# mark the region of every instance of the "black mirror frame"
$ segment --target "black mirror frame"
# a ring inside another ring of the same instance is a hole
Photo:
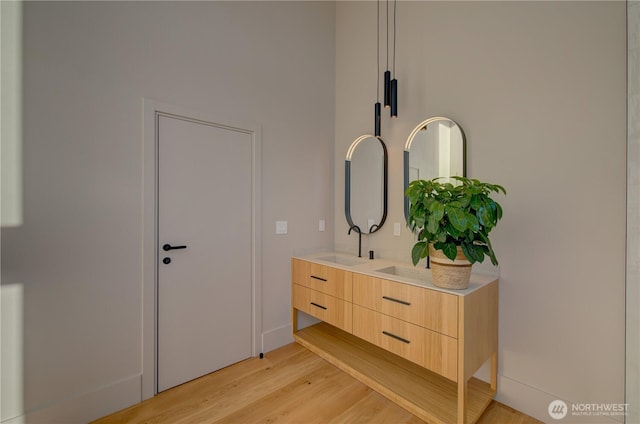
[[[351,158],[355,149],[360,142],[368,138],[376,138],[380,143],[383,149],[383,214],[379,224],[374,224],[368,229],[368,233],[362,232],[364,234],[371,234],[377,232],[383,225],[386,220],[387,215],[388,197],[388,154],[386,146],[381,137],[370,135],[362,135],[355,140],[350,147],[345,162],[345,215],[349,228],[360,228],[354,224],[351,215],[350,201],[351,195]]]

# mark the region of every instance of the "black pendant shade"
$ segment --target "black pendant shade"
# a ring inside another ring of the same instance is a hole
[[[398,91],[397,84],[397,79],[393,79],[390,83],[390,87],[391,87],[390,91],[391,99],[390,105],[391,109],[390,114],[392,118],[398,117],[397,116],[398,112],[397,111],[397,95]]]
[[[387,69],[384,73],[383,89],[384,91],[384,107],[390,107],[390,114],[391,118],[396,118],[398,114],[397,108],[398,106],[398,94],[397,79],[395,78],[396,46],[396,10],[397,0],[394,0],[393,9],[393,74],[389,69],[389,0],[387,0],[387,8],[386,10],[387,24],[386,32],[387,40],[386,54],[387,58]],[[375,136],[379,137],[381,134],[381,104],[379,100],[379,93],[380,49],[380,0],[377,0],[377,19],[376,23],[377,41],[376,45],[377,67],[377,93],[374,111],[374,120]]]
[[[387,69],[384,73],[384,107],[389,107],[391,104],[391,72]]]

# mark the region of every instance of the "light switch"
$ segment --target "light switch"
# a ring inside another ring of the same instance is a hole
[[[394,236],[400,236],[401,234],[401,227],[400,223],[396,223],[398,222],[394,223],[394,227],[393,232]]]
[[[276,221],[276,234],[287,234],[287,221]]]
[[[320,219],[319,222],[319,230],[320,232],[324,232],[325,230],[325,221],[324,219]]]

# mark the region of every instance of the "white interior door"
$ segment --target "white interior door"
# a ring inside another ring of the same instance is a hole
[[[158,288],[157,373],[158,391],[162,391],[252,356],[252,137],[250,133],[175,117],[158,115]],[[172,250],[164,251],[163,245],[172,245]]]

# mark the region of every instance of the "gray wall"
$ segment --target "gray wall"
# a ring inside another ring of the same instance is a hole
[[[225,121],[258,123],[262,127],[263,328],[266,350],[290,340],[290,257],[295,249],[333,245],[334,15],[333,2],[195,2],[191,3],[149,2],[25,2],[24,7],[24,222],[21,227],[2,229],[2,282],[23,285],[24,408],[30,422],[83,422],[140,400],[142,321],[142,161],[142,98],[148,98]],[[289,235],[275,236],[275,220],[288,220]],[[327,232],[318,232],[318,219],[327,219]]]
[[[393,121],[384,113],[381,133],[389,148],[390,181],[388,226],[363,241],[363,250],[374,249],[379,257],[391,257],[409,262],[413,237],[405,230],[402,212],[402,149],[412,128],[428,116],[449,116],[462,126],[468,139],[468,176],[505,185],[509,195],[500,198],[505,214],[492,239],[500,264],[500,325],[499,400],[548,422],[548,402],[559,398],[569,403],[624,403],[626,68],[626,2],[608,2],[398,2],[397,59],[396,75],[399,82],[399,117]],[[376,99],[376,2],[338,2],[337,7],[336,36],[336,126],[335,162],[343,161],[349,144],[360,134],[373,132],[373,105]],[[342,167],[336,166],[335,182],[336,248],[354,253],[358,239],[348,235],[343,213]],[[563,422],[601,422],[603,417],[568,417]],[[403,236],[393,236],[393,222],[402,222]],[[488,263],[476,269],[498,273]],[[383,50],[381,71],[386,64]]]

